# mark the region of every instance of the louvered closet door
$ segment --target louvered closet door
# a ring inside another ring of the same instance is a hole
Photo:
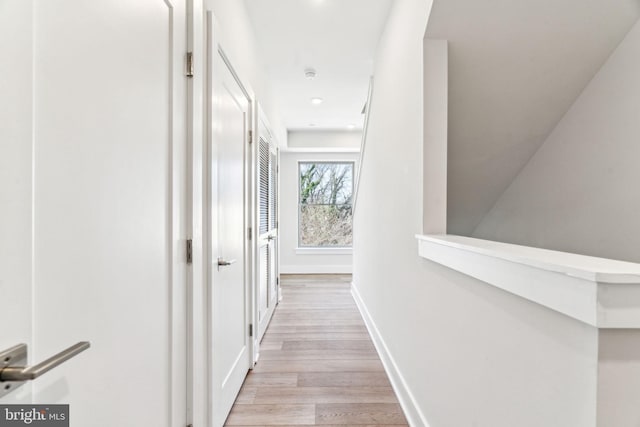
[[[260,121],[258,155],[259,160],[258,171],[258,193],[259,223],[258,262],[258,331],[257,340],[261,340],[272,316],[278,300],[277,281],[277,252],[276,248],[277,234],[277,201],[276,197],[277,179],[277,170],[276,157],[270,135],[264,123]]]

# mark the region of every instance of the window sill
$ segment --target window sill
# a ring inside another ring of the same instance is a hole
[[[295,249],[295,253],[299,255],[352,255],[352,248],[332,248],[310,247],[299,247]]]

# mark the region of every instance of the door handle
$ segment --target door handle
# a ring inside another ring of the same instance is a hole
[[[89,348],[90,342],[80,342],[35,365],[31,366],[8,366],[0,370],[0,381],[24,381],[33,380]],[[21,344],[6,351],[9,352],[15,349],[18,354],[23,350],[26,357],[27,345]],[[7,356],[2,356],[6,359]]]
[[[269,235],[267,238],[268,241],[271,241],[276,239],[276,236]]]
[[[237,261],[234,259],[227,261],[222,258],[218,258],[217,263],[218,267],[229,266],[235,263]]]
[[[0,353],[0,393],[0,397],[18,387],[26,381],[34,380],[44,374],[89,348],[90,342],[80,342],[33,366],[25,366],[27,359],[27,353],[28,349],[26,344],[19,344]]]

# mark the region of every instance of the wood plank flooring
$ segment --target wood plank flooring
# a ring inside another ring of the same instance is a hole
[[[248,375],[226,423],[229,426],[306,426],[310,425],[375,427],[386,426],[407,426],[408,424],[350,293],[351,276],[316,276],[293,275],[281,277],[283,299],[276,311],[262,342],[260,358],[254,370]]]

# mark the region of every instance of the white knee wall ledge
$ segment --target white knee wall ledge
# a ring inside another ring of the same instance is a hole
[[[640,264],[612,260],[529,247],[451,235],[417,235],[420,256],[445,266],[536,303],[598,328],[631,329],[640,328]]]

